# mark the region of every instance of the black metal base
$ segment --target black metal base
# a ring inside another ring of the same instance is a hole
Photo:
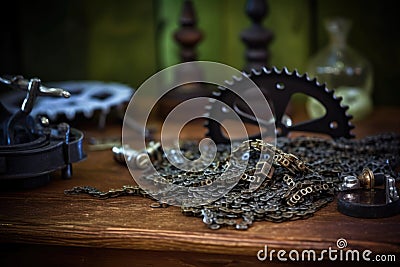
[[[400,199],[392,202],[388,202],[386,195],[386,191],[383,189],[375,189],[373,190],[357,190],[349,192],[343,192],[339,193],[337,205],[338,205],[338,211],[344,214],[352,217],[363,218],[379,218],[390,217],[395,215],[400,214]]]
[[[38,187],[47,184],[50,180],[50,174],[57,170],[61,170],[62,178],[65,179],[71,178],[72,174],[72,163],[78,162],[86,158],[83,148],[83,133],[71,127],[67,140],[64,138],[60,138],[56,135],[45,136],[43,135],[31,142],[20,145],[10,146],[0,146],[0,191],[18,189],[28,189]]]

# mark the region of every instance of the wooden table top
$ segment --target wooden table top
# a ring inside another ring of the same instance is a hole
[[[62,180],[59,175],[54,175],[50,183],[39,188],[22,191],[0,192],[0,243],[8,247],[12,244],[35,244],[47,251],[60,251],[60,255],[69,250],[64,262],[69,262],[68,258],[77,260],[82,259],[70,251],[76,248],[88,249],[97,248],[99,252],[115,249],[128,249],[127,254],[139,251],[141,256],[151,258],[137,262],[149,265],[153,260],[166,260],[177,255],[200,255],[197,261],[206,266],[210,263],[229,266],[246,262],[248,266],[260,264],[255,254],[266,245],[274,250],[307,249],[323,250],[331,247],[336,248],[336,241],[340,238],[346,238],[349,248],[363,250],[368,249],[375,253],[400,254],[400,215],[388,218],[376,219],[362,219],[345,216],[336,210],[336,200],[309,219],[279,223],[266,222],[255,222],[246,232],[223,228],[218,230],[209,230],[199,218],[183,216],[179,207],[151,208],[152,200],[139,197],[122,197],[104,200],[95,199],[84,195],[66,196],[63,191],[79,185],[90,185],[102,190],[135,184],[126,167],[114,162],[111,151],[89,151],[85,141],[86,160],[73,165],[73,177],[69,180]],[[390,131],[400,133],[400,108],[377,108],[369,118],[355,123],[356,127],[354,133],[359,137]],[[82,128],[86,138],[91,137],[102,137],[120,134],[121,125],[111,125],[105,130],[99,131],[92,127]],[[19,248],[19,250],[5,250],[18,258],[24,250],[27,256],[32,250]],[[185,262],[169,260],[164,266],[188,266]],[[119,252],[113,252],[116,258],[125,259]],[[112,264],[113,260],[108,259],[102,265]],[[150,254],[157,251],[162,254]]]

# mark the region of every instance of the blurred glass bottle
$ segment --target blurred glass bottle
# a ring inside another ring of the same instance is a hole
[[[359,120],[364,118],[372,111],[373,105],[371,97],[373,88],[373,70],[371,65],[368,60],[361,55],[347,44],[347,37],[351,27],[351,22],[347,19],[339,17],[325,20],[325,27],[329,35],[329,44],[313,56],[308,64],[307,71],[310,77],[316,77],[318,82],[327,84],[328,89],[334,89],[335,95],[343,97],[341,104],[349,106],[348,114],[353,115],[353,120]],[[318,101],[313,98],[308,98],[306,105],[308,113],[311,118],[317,118],[325,115],[325,108]]]

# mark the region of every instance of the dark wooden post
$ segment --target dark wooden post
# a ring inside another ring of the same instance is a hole
[[[203,36],[202,32],[197,28],[197,20],[195,10],[192,1],[188,0],[184,0],[183,7],[179,22],[181,27],[174,33],[174,37],[177,42],[181,48],[180,53],[181,62],[195,61],[197,58],[196,45],[202,40]]]
[[[250,71],[253,67],[258,69],[262,67],[267,66],[270,58],[270,54],[268,50],[268,44],[272,41],[273,37],[273,33],[269,29],[265,29],[262,25],[262,22],[268,14],[269,10],[268,4],[266,0],[248,0],[246,4],[246,12],[248,16],[252,21],[252,25],[241,33],[241,39],[245,44],[247,49],[245,54],[246,60],[246,64],[244,70]]]
[[[203,34],[197,27],[197,21],[195,9],[192,0],[184,0],[181,15],[179,19],[179,23],[180,27],[174,32],[173,36],[180,48],[179,54],[181,63],[193,61],[197,61],[197,51],[196,47],[203,38]],[[183,85],[167,93],[162,100],[160,114],[162,119],[178,104],[186,100],[196,97],[210,95],[206,87],[196,83],[189,84]],[[184,77],[189,80],[199,80],[203,74],[197,69],[193,69],[193,66],[187,66],[174,74],[178,77]]]

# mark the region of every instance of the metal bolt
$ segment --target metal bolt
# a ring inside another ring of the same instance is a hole
[[[48,118],[44,116],[43,116],[41,117],[40,118],[40,124],[44,127],[45,127],[49,126],[50,122]]]

